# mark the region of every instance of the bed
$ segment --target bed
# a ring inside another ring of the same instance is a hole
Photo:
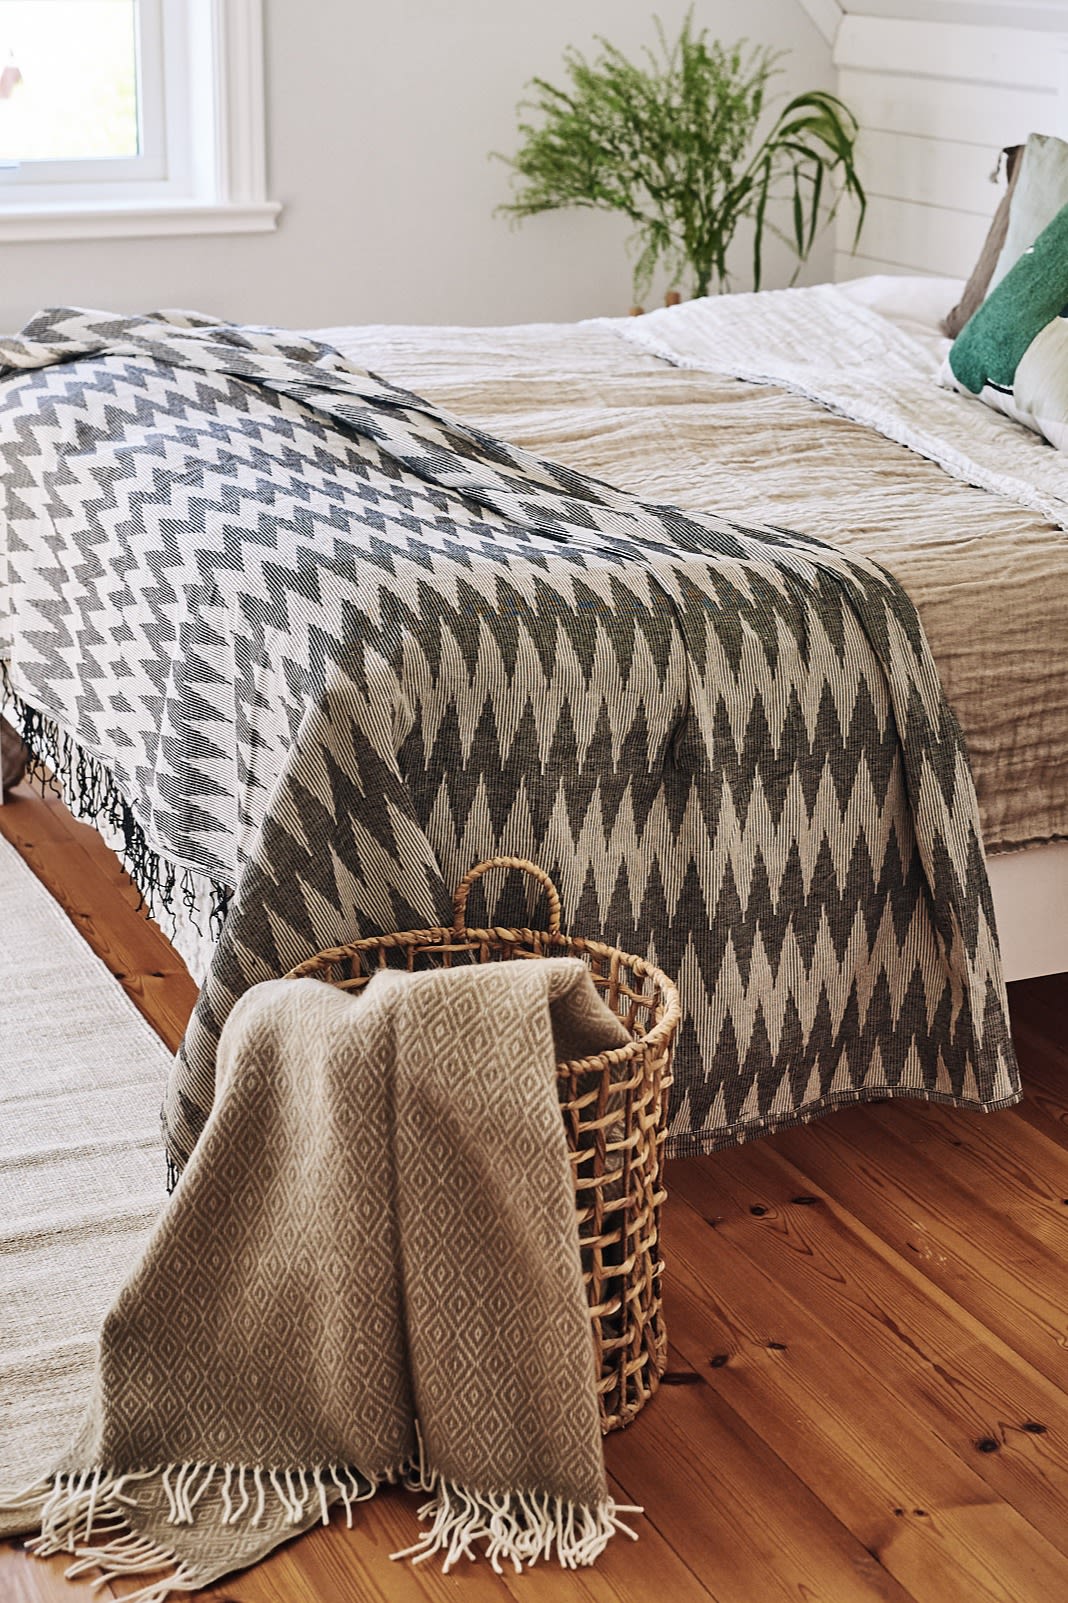
[[[573,327],[550,325],[484,330],[370,327],[323,329],[321,335],[363,365],[388,372],[410,387],[511,440],[647,496],[691,508],[718,507],[804,531],[885,563],[918,606],[949,699],[964,728],[976,784],[1007,980],[1068,971],[1068,537],[1056,517],[971,485],[866,427],[774,384],[751,385],[669,365],[620,340],[625,321]],[[925,353],[932,385],[948,345],[940,320],[961,295],[961,281],[939,277],[877,275],[840,286],[843,294],[892,325]],[[946,397],[983,441],[1010,434],[1026,465],[1053,455],[1042,442],[965,402]]]
[[[738,528],[767,525],[766,539],[824,540],[858,570],[873,560],[892,572],[918,610],[950,703],[963,729],[975,779],[981,828],[1003,924],[1010,932],[1009,977],[1068,968],[1063,912],[1068,825],[1068,686],[1068,547],[1056,518],[1060,488],[996,496],[802,393],[803,384],[754,383],[654,354],[659,326],[653,317],[634,322],[494,329],[346,328],[315,331],[318,338],[350,360],[516,447],[640,496],[701,514],[725,507]],[[751,1100],[736,1094],[733,1118],[724,1118],[721,1096],[703,1102],[700,1136],[677,1107],[672,1150],[706,1151],[848,1102],[896,1092],[994,1107],[1014,1099],[1013,1072],[995,962],[985,948],[984,891],[970,858],[959,878],[967,882],[965,992],[978,1033],[992,1041],[980,1095],[973,1061],[962,1059],[952,1086],[918,1063],[905,1064],[889,1078],[879,1063],[845,1077],[831,1066],[807,1084],[797,1064]],[[131,857],[148,903],[199,980],[219,965],[218,944],[227,916],[228,886],[190,864],[171,861],[150,816],[134,820],[112,770],[122,771],[121,752],[88,751],[76,728],[43,715],[14,669],[9,675],[31,745],[65,786],[69,799]],[[907,340],[911,359],[938,367],[940,340],[936,325],[955,287],[935,280],[870,280],[847,292],[869,324]],[[433,849],[451,868],[514,847],[514,819],[491,819],[473,807]],[[777,982],[771,973],[748,1027],[763,1030]],[[64,657],[64,672],[78,678],[79,650],[94,650],[84,629]],[[286,697],[286,685],[268,674],[252,688],[261,701]],[[946,980],[945,1002],[955,1020],[961,1007],[961,984]],[[18,532],[20,507],[8,505],[8,526]],[[943,1006],[927,998],[928,1025]],[[564,883],[581,882],[571,862]],[[927,972],[935,959],[926,952],[918,967]],[[234,968],[233,941],[222,965]]]

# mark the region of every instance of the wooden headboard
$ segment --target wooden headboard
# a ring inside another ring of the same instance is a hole
[[[834,42],[839,94],[861,121],[861,175],[869,194],[868,214],[856,257],[850,254],[855,220],[844,207],[837,226],[835,276],[840,279],[876,272],[914,272],[966,277],[976,261],[1000,192],[989,181],[1001,146],[1021,141],[1032,131],[1068,136],[1068,33],[850,15],[843,17]]]

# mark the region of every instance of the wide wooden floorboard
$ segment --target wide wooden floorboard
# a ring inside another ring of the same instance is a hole
[[[631,1430],[607,1441],[607,1461],[616,1498],[645,1505],[638,1544],[617,1539],[594,1570],[572,1574],[541,1568],[520,1577],[497,1577],[484,1565],[453,1572],[391,1563],[388,1554],[413,1538],[412,1499],[393,1491],[357,1509],[352,1530],[333,1525],[285,1546],[264,1563],[203,1595],[214,1603],[650,1603],[1059,1603],[1068,1589],[1068,981],[1058,976],[1012,987],[1013,1023],[1028,1096],[1019,1108],[988,1117],[906,1103],[858,1109],[735,1151],[671,1166],[666,1227],[671,1369],[658,1399]],[[12,841],[169,1045],[178,1044],[196,989],[168,943],[137,909],[137,893],[94,832],[76,824],[59,803],[22,790],[0,813],[0,833]],[[83,1603],[88,1597],[123,1597],[137,1582],[97,1589],[63,1581],[60,1560],[42,1564],[0,1547],[1,1603]]]
[[[925,1275],[1058,1386],[1065,1384],[1068,1328],[1068,1256],[1035,1237],[1024,1236],[1002,1209],[1002,1189],[996,1175],[985,1169],[970,1189],[958,1185],[930,1159],[919,1155],[880,1118],[858,1119],[851,1112],[840,1115],[840,1126],[829,1137],[821,1126],[779,1137],[779,1149],[908,1261],[918,1264]],[[1058,1166],[1067,1196],[1068,1176],[1063,1153]]]
[[[759,1143],[729,1157],[711,1182],[703,1161],[675,1167],[673,1225],[683,1199],[714,1231],[718,1260],[711,1283],[737,1320],[759,1318],[768,1294],[757,1274],[770,1278],[779,1293],[776,1322],[765,1338],[759,1328],[737,1352],[727,1348],[710,1367],[713,1384],[729,1399],[740,1364],[759,1365],[762,1392],[800,1382],[818,1388],[829,1355],[840,1396],[853,1386],[866,1412],[849,1418],[852,1432],[861,1435],[863,1418],[871,1421],[879,1444],[891,1433],[900,1447],[918,1421],[926,1438],[915,1445],[925,1474],[938,1468],[964,1497],[1002,1497],[1064,1554],[1068,1552],[1065,1500],[1068,1495],[1068,1404],[1063,1393],[860,1226],[829,1196],[815,1193],[810,1178]],[[701,1274],[709,1270],[705,1231],[690,1224]],[[879,1535],[867,1524],[858,1532],[868,1544]],[[877,1523],[883,1511],[878,1500],[867,1512]],[[814,1430],[827,1422],[822,1406]],[[930,1492],[913,1501],[932,1502]]]
[[[1055,1596],[1068,1596],[1068,1560],[935,1436],[924,1417],[899,1397],[893,1365],[880,1378],[800,1302],[778,1288],[772,1276],[715,1230],[719,1251],[707,1252],[706,1221],[685,1202],[676,1201],[670,1237],[677,1269],[672,1332],[681,1350],[697,1363],[712,1333],[720,1342],[703,1361],[727,1355],[714,1377],[717,1388],[918,1603],[958,1596],[1009,1603],[1019,1598],[1021,1569]]]
[[[0,832],[12,843],[53,895],[62,903],[89,944],[110,967],[136,1005],[173,1049],[180,1042],[197,990],[183,964],[160,930],[138,911],[139,894],[96,832],[76,822],[57,800],[39,798],[24,785],[0,807]]]

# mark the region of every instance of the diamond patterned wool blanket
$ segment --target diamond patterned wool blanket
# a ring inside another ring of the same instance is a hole
[[[419,1515],[428,1528],[410,1552],[451,1563],[484,1550],[495,1568],[555,1556],[568,1567],[592,1562],[623,1523],[606,1487],[588,1303],[582,1277],[573,1179],[556,1090],[556,1063],[626,1044],[628,1031],[600,999],[581,960],[566,958],[376,976],[359,997],[308,978],[254,986],[231,1013],[221,1039],[216,1103],[181,1183],[103,1324],[93,1399],[77,1443],[48,1479],[0,1508],[0,1529],[36,1527],[35,1552],[71,1554],[71,1574],[150,1575],[141,1603],[206,1586],[345,1506],[400,1478],[427,1496]]]
[[[128,319],[60,309],[0,343],[0,447],[6,575],[0,595],[0,652],[26,731],[68,756],[69,796],[91,812],[102,795],[150,862],[192,871],[235,895],[169,1090],[164,1121],[172,1161],[185,1164],[213,1103],[218,1032],[241,993],[320,949],[384,930],[447,924],[450,887],[476,859],[519,854],[543,865],[562,888],[565,926],[649,955],[679,982],[685,1010],[677,1051],[668,1154],[705,1152],[861,1099],[901,1094],[993,1109],[1019,1094],[967,755],[912,604],[879,566],[796,534],[648,503],[496,440],[297,335],[171,314]],[[535,914],[514,882],[488,910],[493,923],[528,924]]]

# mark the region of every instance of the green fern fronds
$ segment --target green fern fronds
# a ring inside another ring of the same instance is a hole
[[[690,12],[673,44],[657,19],[658,46],[636,64],[602,37],[594,62],[572,49],[565,54],[566,89],[535,78],[520,109],[520,147],[513,157],[500,157],[513,169],[514,199],[499,210],[518,219],[561,208],[582,207],[621,213],[631,220],[635,296],[645,296],[659,268],[696,295],[728,287],[727,252],[743,218],[753,222],[753,284],[759,289],[766,230],[785,238],[801,263],[808,257],[822,222],[830,221],[844,193],[858,204],[858,238],[867,201],[855,165],[857,121],[838,97],[821,90],[792,98],[760,141],[755,138],[779,55],[743,41],[727,48],[694,28]],[[789,230],[771,222],[769,203],[780,196],[789,202]]]

